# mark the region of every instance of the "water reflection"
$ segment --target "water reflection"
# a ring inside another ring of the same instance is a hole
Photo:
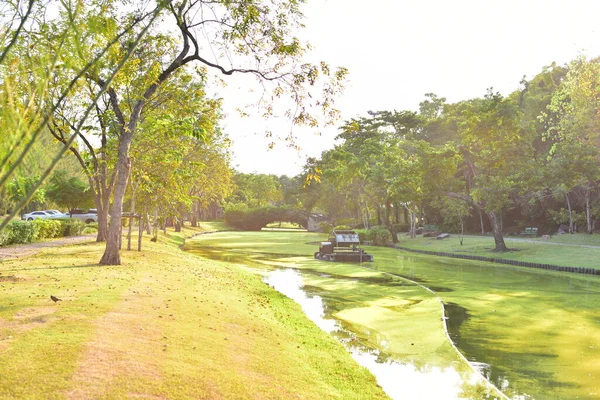
[[[352,356],[358,363],[371,371],[376,378],[378,383],[389,396],[394,399],[449,399],[472,398],[473,392],[477,392],[481,385],[478,381],[478,377],[472,373],[466,382],[463,376],[453,367],[442,368],[435,366],[418,367],[411,363],[403,363],[382,357],[379,351],[366,349],[355,345],[356,341],[352,333],[344,330],[337,321],[326,316],[324,303],[321,297],[317,295],[308,295],[303,289],[303,279],[299,272],[291,269],[274,270],[265,277],[264,281],[276,290],[297,302],[302,308],[305,314],[318,326],[323,330],[334,335],[347,347]]]

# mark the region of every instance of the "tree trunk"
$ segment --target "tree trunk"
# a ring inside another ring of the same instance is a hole
[[[502,229],[502,223],[500,219],[499,219],[494,211],[488,211],[487,214],[491,223],[493,231],[495,244],[495,251],[499,252],[503,252],[508,251],[508,249],[505,244]]]
[[[416,236],[416,231],[415,214],[412,209],[407,206],[409,205],[404,205],[405,213],[406,214],[408,214],[409,226],[410,224],[409,237],[413,240]]]
[[[133,215],[135,214],[135,203],[136,189],[136,185],[132,184],[131,183],[132,192],[130,204],[130,214]],[[127,238],[128,243],[127,250],[130,251],[131,249],[131,239],[134,219],[133,218],[129,218],[129,222]],[[138,223],[142,223],[141,217]]]
[[[153,224],[154,222],[153,229],[153,238],[150,240],[152,241],[157,242],[159,224],[158,217],[158,209],[155,205],[154,212],[154,219]]]
[[[478,209],[479,216],[480,220],[481,233],[482,235],[485,234],[485,230],[483,216],[481,210]]]
[[[586,211],[587,231],[588,235],[593,233],[593,226],[591,217],[590,196],[590,191],[589,187],[587,187],[585,193]]]
[[[386,199],[385,208],[385,224],[387,228],[391,235],[392,241],[394,244],[398,243],[398,238],[392,223],[391,222],[391,214],[392,212],[391,207],[391,203],[389,199]]]
[[[566,203],[568,208],[569,218],[569,233],[574,233],[574,225],[572,211],[571,203],[569,198],[568,194],[565,195]]]
[[[121,263],[119,248],[121,229],[121,221],[124,197],[127,186],[131,165],[131,161],[129,157],[129,150],[131,142],[134,133],[130,131],[122,134],[118,150],[118,161],[116,166],[117,172],[117,178],[114,191],[114,197],[110,215],[111,219],[109,226],[105,251],[100,261],[100,265],[120,265]]]
[[[105,242],[107,237],[108,231],[108,204],[105,205],[101,198],[101,196],[97,194],[95,197],[95,201],[97,209],[98,217],[98,229],[97,233],[96,242]]]
[[[198,225],[198,221],[197,217],[199,206],[198,202],[194,202],[192,206],[191,220],[190,221],[191,227],[197,227]]]

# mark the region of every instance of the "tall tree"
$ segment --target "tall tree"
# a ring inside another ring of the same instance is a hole
[[[600,178],[600,173],[597,167],[600,160],[600,59],[588,60],[584,57],[580,57],[569,65],[569,70],[559,89],[555,91],[551,102],[548,106],[548,111],[556,115],[547,131],[547,138],[554,143],[550,151],[550,157],[554,158],[557,165],[561,164],[563,170],[569,172],[563,185],[567,187],[566,200],[570,209],[569,192],[577,187],[581,188],[584,200],[587,225],[587,232],[591,234],[593,230],[592,219],[592,196]]]
[[[469,102],[464,112],[464,119],[459,128],[461,139],[458,151],[463,161],[465,177],[465,191],[461,193],[447,192],[448,196],[465,200],[472,206],[487,215],[493,230],[496,251],[502,252],[508,250],[504,241],[502,217],[502,213],[513,201],[519,190],[526,186],[529,180],[533,157],[533,150],[530,138],[525,136],[525,132],[519,124],[519,111],[515,102],[496,93],[490,89],[483,99],[476,99]]]
[[[271,91],[274,98],[289,94],[294,105],[290,107],[288,114],[295,124],[315,125],[317,121],[312,107],[318,107],[329,116],[336,115],[332,108],[333,100],[345,75],[345,70],[331,71],[327,64],[312,65],[299,62],[306,49],[292,34],[301,24],[302,15],[295,0],[279,0],[272,2],[242,1],[238,2],[184,1],[167,1],[160,4],[164,7],[163,22],[177,29],[179,46],[166,35],[155,32],[153,42],[158,41],[172,43],[170,50],[157,55],[153,62],[147,64],[131,63],[125,74],[111,86],[107,83],[102,70],[98,69],[89,74],[90,79],[99,87],[107,91],[115,118],[118,139],[115,186],[106,249],[100,263],[106,265],[120,265],[119,242],[121,214],[131,166],[129,152],[131,144],[135,137],[142,112],[159,88],[166,84],[177,70],[190,63],[197,62],[226,76],[236,73],[252,75]],[[322,88],[321,95],[309,95],[308,91],[311,87]],[[315,85],[320,76],[329,77],[324,86]],[[141,47],[136,51],[141,54],[153,48]],[[267,107],[264,112],[268,115],[273,112],[273,107]],[[125,49],[130,38],[126,38],[122,44]]]

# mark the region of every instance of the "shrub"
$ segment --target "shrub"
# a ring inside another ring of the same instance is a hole
[[[4,228],[0,237],[1,242],[0,243],[2,245],[19,244],[30,243],[34,240],[37,234],[37,226],[29,222],[21,221],[12,221]]]
[[[392,238],[390,233],[386,227],[382,226],[376,226],[370,229],[371,239],[374,245],[382,246],[387,244],[391,242]]]
[[[334,229],[331,230],[351,230],[352,228],[348,225],[338,225],[332,228]]]
[[[408,232],[410,231],[410,224],[406,223],[401,223],[403,224],[394,224],[393,227],[395,231],[399,233]]]
[[[61,231],[62,236],[74,236],[81,235],[86,227],[85,223],[79,219],[75,218],[70,218],[66,219],[56,220],[61,222],[62,233]]]
[[[48,220],[36,219],[30,223],[35,226],[37,230],[37,234],[34,240],[41,239],[54,238],[62,235],[63,231],[62,226],[60,221],[56,220]]]
[[[269,223],[277,221],[296,223],[301,225],[305,225],[306,221],[303,216],[303,211],[289,207],[273,207],[269,206],[252,209],[244,209],[244,207],[230,206],[225,212],[225,221],[230,225],[242,230],[246,230],[255,231],[260,230]]]
[[[0,231],[0,246],[4,246],[8,244],[10,236],[10,224],[8,224],[5,228]]]
[[[326,222],[321,222],[319,225],[321,232],[329,234],[334,228],[335,227],[331,224]]]
[[[84,229],[82,233],[85,234],[95,234],[98,232],[98,228],[97,226],[93,226],[87,225]]]
[[[356,231],[359,236],[361,243],[363,243],[367,241],[371,241],[372,239],[371,231],[367,229],[356,229]]]

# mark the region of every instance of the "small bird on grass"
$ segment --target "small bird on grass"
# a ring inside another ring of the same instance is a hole
[[[56,302],[61,301],[63,300],[52,295],[50,297],[53,302]]]

